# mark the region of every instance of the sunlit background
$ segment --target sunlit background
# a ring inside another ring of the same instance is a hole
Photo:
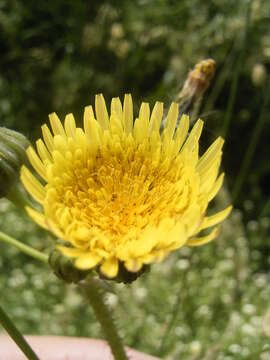
[[[106,99],[129,92],[133,95],[136,110],[141,101],[149,101],[152,106],[156,100],[164,101],[166,106],[175,99],[190,69],[203,58],[214,58],[217,64],[217,72],[201,104],[200,116],[206,122],[201,144],[203,149],[219,135],[225,136],[223,167],[226,173],[226,184],[217,201],[219,207],[234,202],[234,211],[222,227],[222,235],[210,245],[195,249],[185,248],[173,255],[129,286],[109,285],[108,301],[115,311],[117,322],[125,344],[167,359],[208,360],[255,359],[270,360],[270,163],[269,130],[270,114],[270,2],[261,0],[182,0],[86,1],[80,0],[18,1],[1,0],[0,6],[0,125],[21,131],[32,140],[40,136],[40,125],[47,121],[47,115],[55,110],[61,118],[72,111],[80,124],[84,106],[92,104],[96,93],[102,92]],[[23,333],[103,337],[93,314],[75,286],[65,286],[43,265],[0,243],[0,302]],[[53,244],[50,235],[40,229],[5,200],[0,200],[0,229],[41,250]]]

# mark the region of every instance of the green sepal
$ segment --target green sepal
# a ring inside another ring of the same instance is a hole
[[[63,280],[68,283],[77,283],[86,278],[89,274],[94,272],[91,270],[87,270],[85,271],[77,269],[74,265],[74,261],[71,259],[66,257],[62,254],[56,249],[53,249],[49,256],[49,264],[53,270],[56,276],[62,280]]]

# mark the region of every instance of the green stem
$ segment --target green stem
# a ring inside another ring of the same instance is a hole
[[[11,320],[0,306],[0,323],[4,328],[17,345],[22,351],[29,360],[40,360],[37,356],[26,341],[22,335],[19,331],[15,326]]]
[[[236,200],[240,192],[245,179],[246,179],[249,168],[256,148],[259,138],[265,122],[267,118],[267,111],[268,105],[270,98],[270,85],[264,90],[264,98],[263,103],[258,121],[256,123],[254,131],[252,133],[252,137],[250,141],[241,167],[236,179],[234,187],[232,194],[233,200],[234,201]]]
[[[222,133],[225,140],[229,129],[230,123],[232,117],[236,96],[238,86],[239,78],[244,61],[245,51],[247,43],[249,25],[250,21],[251,10],[252,0],[249,0],[247,5],[247,9],[245,26],[242,41],[241,47],[236,65],[236,69],[233,73],[233,77],[231,85],[230,93],[227,107],[224,120],[223,129]]]
[[[48,255],[42,253],[27,245],[26,245],[12,237],[0,231],[0,241],[2,241],[10,245],[14,246],[24,253],[36,259],[45,263],[48,263]]]
[[[104,300],[104,290],[100,286],[97,280],[89,278],[86,281],[79,284],[85,294],[90,303],[101,326],[107,340],[109,344],[113,355],[115,360],[128,360],[123,346],[112,317],[110,309],[107,306]]]

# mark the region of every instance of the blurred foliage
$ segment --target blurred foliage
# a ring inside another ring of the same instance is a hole
[[[224,130],[224,118],[228,126],[223,165],[226,171],[229,192],[226,196],[228,202],[260,115],[263,121],[243,184],[235,203],[241,212],[236,211],[224,227],[222,238],[210,245],[198,250],[183,249],[127,289],[117,285],[115,290],[121,297],[111,293],[108,300],[117,311],[119,324],[127,344],[152,353],[166,355],[168,359],[257,359],[266,360],[270,358],[269,338],[270,334],[270,284],[269,280],[270,252],[269,236],[270,196],[269,134],[270,113],[268,103],[261,115],[262,106],[270,89],[270,2],[261,0],[187,0],[81,1],[61,0],[44,2],[11,0],[1,0],[0,5],[0,115],[2,125],[21,131],[33,140],[40,136],[40,125],[46,121],[48,113],[55,111],[62,117],[72,111],[81,123],[83,106],[93,103],[95,93],[103,92],[107,100],[131,91],[137,106],[143,99],[151,102],[162,99],[167,104],[173,99],[183,84],[188,71],[201,59],[211,57],[217,61],[217,74],[202,103],[201,116],[205,121],[205,130],[202,142],[203,148]],[[23,332],[30,333],[88,336],[101,336],[90,309],[83,301],[76,288],[63,286],[48,270],[33,262],[13,249],[1,245],[0,270],[1,300]],[[1,229],[41,249],[50,245],[48,236],[4,201],[0,203]]]

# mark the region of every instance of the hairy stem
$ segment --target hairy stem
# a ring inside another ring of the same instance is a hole
[[[113,355],[115,360],[128,360],[123,346],[112,317],[111,312],[104,300],[104,290],[100,286],[97,280],[91,278],[86,281],[80,283],[79,285],[82,289],[90,303],[101,326],[107,340],[109,344]]]

